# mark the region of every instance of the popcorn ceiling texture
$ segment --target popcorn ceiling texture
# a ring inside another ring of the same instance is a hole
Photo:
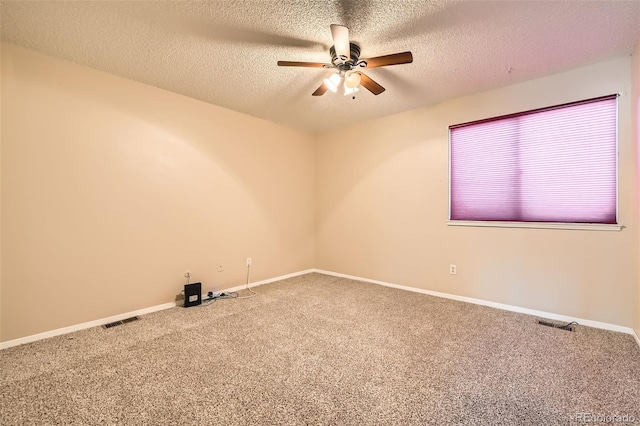
[[[259,296],[244,300],[221,300],[209,306],[171,309],[144,316],[139,321],[109,329],[95,328],[3,350],[0,355],[0,423],[4,426],[34,424],[86,425],[105,424],[144,425],[432,425],[458,424],[489,425],[550,425],[585,424],[575,417],[577,413],[640,417],[640,349],[630,335],[579,326],[574,333],[536,325],[535,317],[315,273],[258,287]]]
[[[219,0],[206,2],[119,2],[2,2],[2,40],[147,84],[286,125],[315,132],[433,104],[444,100],[518,82],[611,58],[630,54],[640,37],[640,1],[557,1],[467,2],[392,0],[386,1],[272,1],[264,0],[242,1]],[[277,60],[330,62],[328,49],[332,43],[329,26],[332,22],[350,27],[351,40],[361,45],[363,58],[411,50],[414,55],[414,64],[372,69],[366,73],[388,90],[377,97],[363,90],[355,100],[341,95],[328,93],[321,97],[310,96],[330,71],[319,69],[276,67]]]

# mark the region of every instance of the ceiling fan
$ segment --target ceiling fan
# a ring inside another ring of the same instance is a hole
[[[330,64],[311,62],[278,61],[277,66],[307,67],[335,69],[335,73],[325,80],[312,95],[321,97],[328,89],[335,93],[344,79],[344,95],[354,94],[361,85],[375,95],[382,93],[386,89],[361,71],[364,68],[371,68],[410,63],[414,60],[410,51],[365,59],[360,59],[360,48],[357,44],[349,42],[349,31],[347,26],[331,24],[331,31],[334,44],[330,49],[331,60]]]

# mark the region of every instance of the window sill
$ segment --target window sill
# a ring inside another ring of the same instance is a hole
[[[448,221],[447,226],[460,226],[483,227],[514,228],[550,229],[575,230],[604,231],[621,231],[623,226],[618,224],[614,225],[610,224],[592,224],[545,222],[512,222],[490,221]]]

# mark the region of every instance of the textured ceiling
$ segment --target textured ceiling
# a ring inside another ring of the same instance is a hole
[[[219,0],[204,2],[109,1],[105,2],[1,1],[2,40],[207,102],[293,127],[314,132],[429,105],[448,99],[546,75],[611,58],[630,54],[640,38],[640,1],[412,1],[408,0],[358,1]],[[364,58],[412,50],[414,63],[366,70],[366,74],[388,89],[378,97],[362,89],[354,99],[329,92],[319,98],[310,95],[331,71],[319,68],[288,68],[276,66],[277,60],[330,62],[328,50],[332,43],[329,24],[344,24],[350,28],[351,41],[360,44]]]

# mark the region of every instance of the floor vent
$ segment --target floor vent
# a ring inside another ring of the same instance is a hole
[[[127,323],[139,320],[138,316],[133,316],[135,317],[132,317],[117,321],[106,324],[103,325],[103,328],[107,329]]]
[[[558,324],[543,320],[538,320],[538,324],[541,325],[545,326],[559,329],[567,331],[574,331],[575,327],[578,324],[574,322],[566,324]]]

